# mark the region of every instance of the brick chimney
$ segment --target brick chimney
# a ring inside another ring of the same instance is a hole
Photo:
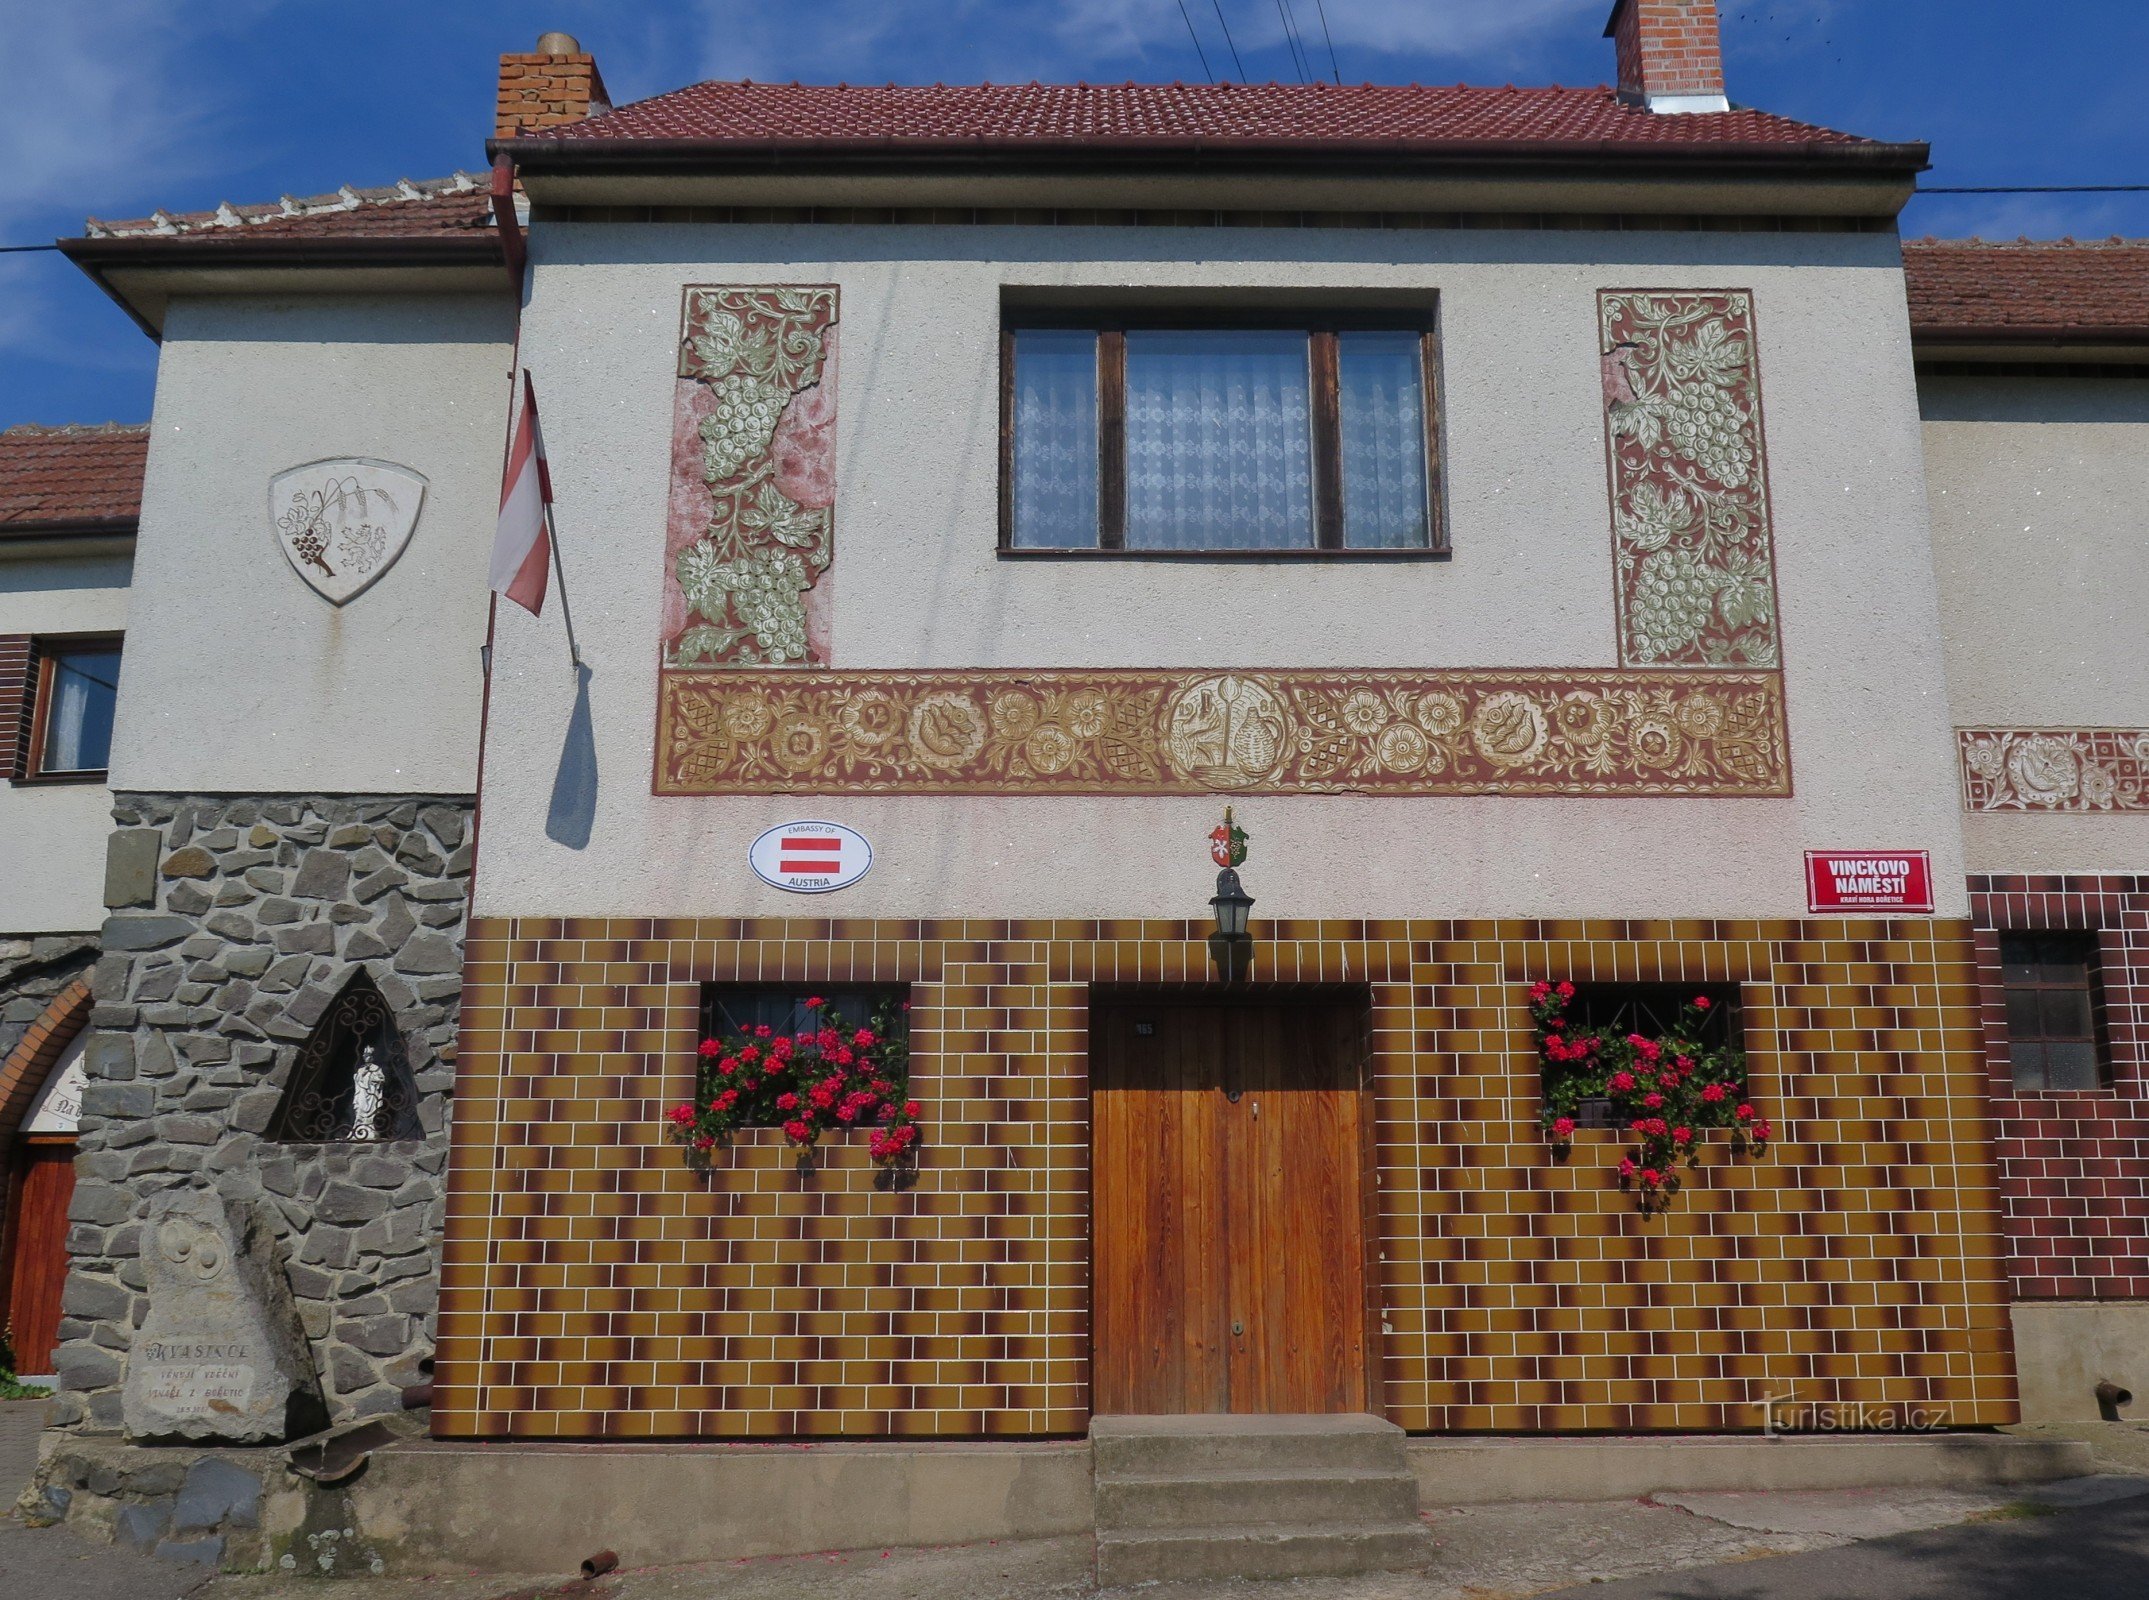
[[[574,36],[552,31],[540,37],[532,54],[502,54],[499,70],[495,136],[502,139],[576,123],[612,108],[593,56],[584,52]]]
[[[1617,0],[1604,35],[1617,41],[1619,97],[1658,113],[1724,112],[1730,108],[1725,96],[1717,0]]]

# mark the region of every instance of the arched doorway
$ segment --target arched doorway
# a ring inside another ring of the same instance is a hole
[[[5,1211],[0,1216],[0,1322],[8,1331],[16,1372],[27,1377],[50,1374],[67,1268],[67,1216],[73,1188],[73,1167],[91,1000],[88,982],[80,979],[57,997],[0,1066],[0,1147],[6,1151]]]

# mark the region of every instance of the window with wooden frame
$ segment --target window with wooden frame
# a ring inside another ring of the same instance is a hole
[[[1184,313],[1100,317],[1051,312],[1011,320],[1003,331],[1001,547],[1008,554],[1090,552],[1136,556],[1439,555],[1447,548],[1440,516],[1436,342],[1430,317],[1388,311],[1345,317],[1191,317]]]
[[[2107,1083],[2106,1053],[2099,1038],[2096,985],[2096,935],[2082,932],[2002,933],[2000,948],[2009,1054],[2014,1086],[2018,1091],[2096,1090]]]
[[[119,635],[40,637],[31,642],[25,660],[26,719],[12,775],[23,781],[96,778],[108,769],[122,647]]]

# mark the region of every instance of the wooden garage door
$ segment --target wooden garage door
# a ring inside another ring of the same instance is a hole
[[[1369,1177],[1362,1002],[1111,998],[1094,1003],[1091,1015],[1093,1110],[1093,1411],[1108,1414],[1356,1412],[1376,1408],[1369,1386],[1373,1318],[1366,1258]]]

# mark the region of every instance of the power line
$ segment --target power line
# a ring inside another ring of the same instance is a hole
[[[15,253],[45,251],[55,251],[59,248],[57,244],[47,243],[42,244],[8,245],[0,246],[0,253]]]
[[[1186,7],[1185,0],[1178,0],[1178,7],[1195,47],[1202,66],[1205,81],[1214,81],[1214,75]]]
[[[1284,0],[1274,0],[1284,29],[1287,53],[1300,82],[1306,82],[1308,75],[1295,30]]]
[[[2149,184],[2128,184],[2124,185],[1967,186],[1920,186],[1915,193],[1927,195],[2026,194],[2089,194],[2149,192]]]
[[[1337,60],[1332,36],[1325,13],[1325,0],[1315,0],[1328,53],[1330,57],[1332,76],[1335,83],[1341,87],[1340,69]]]
[[[1221,0],[1212,0],[1212,6],[1216,13],[1234,62],[1235,69],[1238,73],[1240,82],[1244,84],[1247,80],[1245,72],[1221,6]]]

